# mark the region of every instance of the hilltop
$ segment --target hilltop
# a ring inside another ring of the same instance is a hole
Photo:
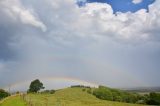
[[[144,105],[134,104],[124,103],[112,101],[103,100],[96,98],[97,97],[93,95],[89,93],[88,94],[88,89],[91,89],[89,88],[84,88],[86,89],[79,87],[71,87],[67,88],[58,90],[53,94],[48,93],[30,94],[26,94],[25,96],[19,95],[12,97],[10,97],[3,102],[0,106],[146,106]],[[91,88],[94,89],[96,88]]]

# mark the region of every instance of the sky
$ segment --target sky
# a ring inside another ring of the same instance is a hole
[[[72,79],[79,79],[74,82],[81,82],[85,81],[99,85],[103,85],[111,87],[147,87],[160,86],[159,80],[160,74],[160,30],[160,6],[160,1],[146,0],[86,0],[53,0],[0,0],[0,89],[13,84],[17,85],[24,82],[30,81],[34,79],[47,79],[52,77],[54,81],[54,77],[61,79],[61,85],[68,83],[73,83],[72,80],[67,80],[66,77]],[[56,84],[51,81],[51,85]]]
[[[102,3],[106,3],[110,5],[111,5],[112,9],[113,9],[114,13],[119,12],[129,12],[127,11],[135,12],[141,9],[146,9],[147,11],[149,10],[148,6],[154,2],[156,0],[119,0],[121,1],[113,0],[78,0],[78,2],[77,2],[79,6],[82,6],[86,4],[87,3],[95,3],[93,2]]]

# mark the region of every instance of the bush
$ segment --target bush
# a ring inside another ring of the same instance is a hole
[[[72,85],[71,88],[92,88],[90,86],[78,85]]]
[[[92,94],[92,90],[90,88],[89,90],[88,88],[87,93]]]
[[[50,90],[50,94],[53,94],[57,91],[54,90]]]
[[[113,100],[113,98],[112,94],[109,90],[104,87],[100,86],[99,88],[94,90],[93,92],[93,96],[94,94],[97,98],[105,100]]]
[[[159,93],[155,93],[153,92],[149,94],[149,99],[147,100],[147,104],[152,105],[160,105],[160,94]]]
[[[20,94],[19,90],[18,92],[17,90],[16,94]]]
[[[44,94],[54,94],[55,92],[55,90],[45,90],[40,93]]]
[[[6,97],[10,96],[10,94],[4,90],[2,89],[0,89],[0,100]]]
[[[82,89],[82,91],[86,91],[86,89]]]

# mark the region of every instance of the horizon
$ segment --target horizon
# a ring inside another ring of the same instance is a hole
[[[160,86],[145,86],[129,87],[111,87],[107,85],[97,84],[98,83],[89,82],[78,79],[73,78],[61,77],[49,77],[47,78],[43,78],[39,79],[43,84],[45,88],[43,89],[46,90],[50,90],[54,89],[55,90],[62,89],[77,85],[88,86],[94,88],[98,88],[100,86],[105,86],[111,88],[125,90],[134,90],[149,89],[151,90],[156,88],[160,88]],[[20,92],[24,92],[28,90],[29,88],[29,86],[31,82],[32,81],[37,79],[31,79],[33,80],[23,81],[16,83],[10,85],[3,88],[4,89],[9,92],[15,92],[19,91]]]

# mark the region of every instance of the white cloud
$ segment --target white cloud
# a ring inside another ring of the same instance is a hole
[[[120,75],[117,75],[117,70],[112,70],[105,65],[108,64],[112,64],[118,69],[122,69],[117,67],[124,62],[125,66],[127,67],[129,63],[128,56],[132,57],[132,51],[136,52],[138,47],[131,47],[122,43],[126,41],[131,44],[136,42],[145,43],[142,41],[151,41],[160,40],[159,34],[160,24],[160,6],[159,8],[160,3],[157,1],[149,7],[150,12],[148,14],[145,9],[140,10],[135,13],[128,12],[126,13],[117,13],[117,15],[113,14],[113,11],[110,5],[101,3],[89,3],[84,8],[80,8],[76,5],[74,0],[20,0],[24,2],[24,6],[16,0],[10,1],[6,0],[0,2],[0,12],[4,14],[4,19],[11,29],[18,24],[19,20],[24,24],[28,24],[45,30],[47,26],[47,31],[44,33],[37,32],[31,28],[23,30],[23,26],[21,24],[22,30],[16,29],[16,33],[9,35],[6,34],[6,36],[15,37],[15,41],[9,42],[11,48],[15,50],[18,57],[14,60],[15,62],[7,63],[9,62],[4,62],[0,67],[5,70],[2,74],[0,72],[0,77],[4,80],[3,76],[7,75],[12,72],[14,74],[10,75],[10,80],[14,81],[34,78],[38,78],[46,76],[72,76],[77,77],[81,79],[85,79],[96,82],[106,84],[106,86],[109,82],[111,86],[118,86],[122,85],[131,86],[143,85],[143,84],[136,83],[143,78],[145,83],[148,79],[140,76],[139,78],[131,73],[127,71],[119,71]],[[26,5],[33,8],[34,11],[24,8]],[[11,18],[14,21],[13,26],[10,26],[10,22]],[[139,54],[145,55],[146,49]],[[117,38],[120,42],[116,43]],[[21,74],[20,79],[17,75]],[[138,72],[137,70],[137,75],[141,75]],[[39,21],[43,18],[43,22]],[[148,72],[144,72],[146,76]],[[4,27],[4,24],[0,25]],[[132,62],[130,65],[133,66]],[[6,76],[6,81],[8,81]],[[116,81],[115,78],[115,74],[116,76]]]
[[[15,21],[19,21],[23,23],[24,24],[26,24],[34,26],[40,28],[44,31],[46,31],[47,28],[46,27],[38,18],[33,15],[34,14],[33,10],[32,12],[24,7],[20,2],[19,0],[11,0],[13,1],[7,0],[1,0],[0,3],[0,12],[11,18],[11,20]]]
[[[120,12],[116,14],[118,15],[113,14],[113,11],[110,6],[106,4],[96,3],[90,3],[86,5],[87,6],[83,8],[85,11],[86,15],[88,15],[88,18],[95,24],[96,22],[96,27],[97,33],[94,34],[98,36],[103,35],[108,36],[112,36],[119,39],[130,40],[130,39],[141,40],[149,40],[157,36],[154,34],[159,32],[158,30],[160,27],[160,22],[159,24],[160,19],[158,18],[160,13],[158,8],[154,5],[158,5],[156,1],[154,4],[150,6],[149,10],[149,14],[145,9],[142,9],[138,11],[135,13],[128,12],[126,13],[122,13]],[[88,31],[94,31],[91,26],[91,29],[88,29]],[[84,17],[82,21],[86,20],[84,19]],[[156,24],[156,28],[155,26]]]
[[[110,5],[101,3],[87,3],[85,7],[78,8],[73,0],[59,1],[54,1],[54,2],[49,0],[48,3],[53,5],[52,6],[52,10],[44,10],[47,11],[53,11],[53,13],[48,16],[45,16],[48,18],[47,22],[50,23],[50,27],[54,26],[57,29],[51,31],[49,37],[54,37],[55,40],[55,36],[50,36],[53,35],[58,34],[58,39],[61,39],[62,43],[67,41],[63,41],[64,37],[73,36],[90,37],[97,38],[95,39],[100,38],[105,36],[107,37],[109,36],[115,38],[113,39],[118,39],[126,41],[133,41],[133,38],[135,42],[143,40],[144,41],[152,40],[156,40],[157,39],[155,33],[159,33],[158,28],[159,30],[159,11],[160,9],[155,5],[159,4],[157,1],[149,7],[149,13],[144,9],[142,9],[134,13],[129,12],[125,13],[120,13],[122,12],[117,13],[117,15],[113,14],[113,11]],[[154,27],[156,23],[157,27]],[[68,9],[63,9],[66,8]],[[40,14],[43,15],[45,14]],[[65,34],[68,33],[70,34]]]
[[[133,0],[131,1],[135,4],[138,4],[144,1],[142,0]]]

